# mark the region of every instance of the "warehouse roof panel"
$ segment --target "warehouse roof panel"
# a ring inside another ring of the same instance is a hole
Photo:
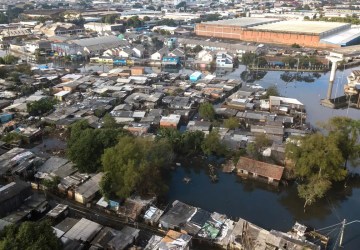
[[[271,23],[280,21],[278,20],[280,19],[264,18],[259,18],[243,17],[245,18],[228,19],[216,21],[212,21],[203,23],[204,24],[223,25],[232,26],[236,26],[244,28],[256,26],[258,25]]]
[[[332,32],[344,30],[350,27],[350,24],[345,23],[333,22],[309,21],[297,21],[294,20],[290,21],[284,21],[267,24],[259,25],[250,29],[259,30],[277,32],[299,33],[320,35]]]
[[[360,36],[360,28],[352,28],[341,32],[337,33],[333,35],[328,36],[321,39],[321,42],[326,43],[333,44],[337,44],[343,46],[349,45],[353,40],[358,40]]]

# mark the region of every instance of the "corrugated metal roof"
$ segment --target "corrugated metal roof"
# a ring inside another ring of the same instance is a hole
[[[223,20],[213,21],[208,22],[204,22],[204,24],[209,25],[207,24],[219,25],[223,25],[234,26],[243,27],[243,28],[255,26],[257,25],[275,22],[281,21],[279,19],[265,18],[259,18],[245,17],[243,18],[227,19]]]
[[[360,28],[352,28],[342,32],[326,37],[320,40],[321,43],[325,43],[336,44],[345,46],[350,42],[355,39],[358,39],[360,36]]]

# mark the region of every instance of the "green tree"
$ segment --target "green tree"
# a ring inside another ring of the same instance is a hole
[[[53,229],[48,221],[45,220],[40,222],[24,222],[19,226],[13,224],[5,227],[4,231],[0,234],[0,249],[9,249],[38,250],[46,250],[50,249],[55,250],[59,250],[63,248],[60,241],[56,236]]]
[[[295,43],[290,46],[293,48],[301,48],[301,46],[299,44]]]
[[[112,182],[111,173],[109,172],[105,172],[99,184],[101,194],[103,195],[106,200],[110,200],[109,199],[112,193]]]
[[[111,14],[107,15],[102,18],[102,22],[110,24],[114,24],[116,21],[118,17],[118,15],[116,14]]]
[[[176,9],[185,8],[186,8],[186,4],[187,6],[186,1],[183,1],[181,2],[175,6]]]
[[[268,63],[266,59],[264,58],[266,57],[261,57],[263,56],[259,57],[258,57],[256,61],[257,66],[260,67],[264,67],[268,65]]]
[[[19,64],[15,66],[15,71],[20,73],[29,75],[31,76],[33,72],[32,73],[31,66],[32,65],[28,64],[24,63],[26,64]]]
[[[192,50],[192,52],[197,54],[198,53],[203,50],[203,47],[200,45],[196,45]]]
[[[133,28],[141,27],[143,25],[143,21],[138,18],[140,17],[136,16],[131,16],[133,17],[128,18],[126,22],[126,26],[129,27],[135,27]]]
[[[163,19],[157,22],[157,25],[164,25],[174,27],[178,26],[178,24],[174,19],[170,19],[167,18]]]
[[[52,177],[49,178],[51,179],[43,179],[41,182],[42,185],[46,187],[47,190],[52,191],[56,191],[61,180],[60,177],[56,176]]]
[[[115,118],[113,117],[108,113],[103,117],[103,123],[102,127],[104,128],[111,129],[115,129],[119,128],[119,124],[117,124]]]
[[[164,139],[168,141],[172,147],[174,151],[180,150],[181,146],[180,148],[182,137],[180,131],[176,129],[172,128],[160,128],[158,131],[156,139],[159,140]]]
[[[146,9],[155,11],[157,9],[153,6],[148,6]]]
[[[9,144],[16,143],[16,144],[20,144],[24,141],[25,137],[21,134],[16,132],[11,132],[7,133],[8,134],[2,136],[1,139],[3,141]]]
[[[291,56],[287,57],[286,56],[283,60],[282,58],[282,62],[288,65],[289,65],[290,68],[294,68],[297,63],[297,59],[293,57],[289,57]]]
[[[278,89],[276,85],[272,85],[268,87],[265,94],[262,97],[261,95],[261,99],[269,99],[270,96],[278,96],[280,95]]]
[[[7,24],[8,23],[8,19],[7,15],[3,14],[5,13],[0,12],[0,24]]]
[[[319,190],[314,190],[316,195],[305,199],[304,209],[309,204],[314,202],[316,198],[322,197],[328,189],[324,188],[330,186],[325,184],[329,182],[340,181],[346,177],[348,171],[343,167],[344,159],[341,150],[338,148],[337,141],[333,136],[325,136],[320,133],[316,133],[302,137],[294,137],[291,141],[286,144],[286,156],[294,165],[294,171],[297,177],[298,177],[303,181],[301,189],[302,193],[302,197],[306,197],[307,190],[311,190],[311,188],[319,187]],[[323,181],[323,184],[318,186],[313,183],[315,178],[319,181]]]
[[[199,111],[200,116],[204,119],[212,121],[215,117],[215,112],[214,108],[212,104],[208,102],[205,102],[200,104]]]
[[[143,19],[143,21],[150,21],[151,20],[150,17],[146,16],[144,16]]]
[[[345,166],[349,160],[354,166],[359,165],[360,151],[360,145],[359,141],[360,131],[360,121],[346,117],[335,116],[331,118],[328,122],[322,123],[319,125],[328,132],[328,136],[332,138],[336,142],[337,146],[340,150],[345,161]]]
[[[239,126],[239,120],[235,117],[231,117],[229,118],[224,120],[224,126],[227,128],[232,130],[238,128]]]
[[[244,52],[246,53],[242,54],[241,60],[242,64],[243,64],[247,66],[254,64],[257,57],[258,56],[254,53],[250,52]]]
[[[70,129],[71,129],[70,137],[69,137],[67,145],[67,157],[75,163],[77,168],[82,172],[86,172],[91,173],[100,170],[101,166],[101,156],[106,148],[112,147],[117,143],[118,137],[125,133],[120,129],[105,128],[99,129],[95,129],[89,128],[88,122],[84,120],[81,120],[72,125]]]
[[[180,152],[184,155],[188,156],[193,155],[200,153],[202,149],[201,147],[205,138],[205,134],[201,131],[187,131],[181,135],[180,149]]]
[[[48,98],[45,98],[38,101],[27,103],[27,110],[29,114],[33,116],[37,116],[42,115],[54,109],[54,105],[56,104],[56,100]]]
[[[124,136],[119,139],[118,144],[111,148],[106,149],[102,158],[103,169],[109,172],[111,177],[111,191],[119,197],[126,198],[135,192],[141,195],[158,195],[164,193],[167,189],[166,185],[162,176],[164,167],[173,160],[172,155],[172,149],[170,144],[165,140],[159,140],[155,143],[147,138],[138,137],[134,138],[129,136]]]
[[[262,154],[261,154],[264,149],[270,146],[271,146],[272,142],[267,136],[266,134],[257,134],[255,137],[254,142],[248,143],[247,147],[247,151],[250,156],[258,160],[262,158]]]
[[[299,197],[305,200],[304,207],[304,212],[306,208],[306,206],[310,205],[316,201],[318,199],[319,199],[323,198],[326,193],[331,187],[331,183],[328,179],[320,178],[316,176],[312,176],[314,177],[311,177],[307,184],[302,184],[298,186],[298,191]]]
[[[10,54],[7,54],[9,55],[4,55],[6,56],[2,57],[4,65],[5,64],[9,64],[7,65],[13,64],[19,60],[19,58],[14,56]]]
[[[213,129],[205,138],[202,143],[201,147],[205,155],[215,155],[222,156],[226,155],[227,151],[227,150],[221,142],[219,131],[215,129]]]

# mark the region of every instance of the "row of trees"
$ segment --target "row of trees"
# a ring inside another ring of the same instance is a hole
[[[360,20],[355,14],[355,16],[337,17],[327,17],[321,16],[323,17],[316,18],[309,20],[311,19],[307,19],[305,20],[314,21],[318,21],[333,22],[337,22],[350,23],[354,25],[358,25],[360,24]]]
[[[297,66],[300,68],[316,67],[321,66],[324,64],[318,60],[315,56],[299,56],[295,57],[289,56],[282,59],[281,60],[284,64],[291,68],[293,68]],[[242,55],[242,64],[249,66],[265,67],[269,64],[265,57],[258,55],[256,53],[248,52],[247,52]]]
[[[355,165],[359,163],[354,161],[359,160],[360,154],[360,145],[359,141],[360,129],[360,121],[351,119],[346,117],[334,117],[327,122],[319,125],[324,130],[324,134],[319,132],[303,137],[296,137],[286,144],[286,157],[291,160],[294,165],[294,170],[295,174],[301,183],[298,187],[299,196],[305,200],[304,209],[318,199],[323,197],[330,188],[333,182],[342,181],[347,175],[347,171],[346,167],[349,160]]]

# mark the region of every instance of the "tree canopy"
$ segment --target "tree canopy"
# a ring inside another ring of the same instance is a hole
[[[27,110],[29,114],[33,116],[37,116],[42,115],[48,112],[53,109],[55,104],[56,104],[56,100],[54,99],[45,98],[38,101],[27,103]]]
[[[278,96],[280,95],[278,89],[276,85],[272,85],[268,87],[265,94],[262,96],[260,97],[263,99],[269,99],[270,96]]]
[[[119,129],[109,128],[106,125],[105,128],[98,129],[94,129],[90,128],[88,123],[85,119],[77,122],[71,126],[71,132],[68,141],[67,154],[70,159],[75,163],[77,168],[81,171],[90,173],[98,171],[101,167],[101,156],[106,148],[114,146],[117,142],[118,137],[123,134],[123,131]]]
[[[54,250],[58,250],[62,249],[61,243],[54,233],[53,229],[48,221],[42,221],[40,222],[23,222],[20,226],[12,225],[6,226],[4,230],[0,235],[0,249],[6,249],[39,250],[46,250],[50,249]]]
[[[235,129],[239,127],[239,120],[235,117],[231,117],[229,118],[224,120],[224,126],[227,128],[231,129]]]
[[[103,180],[101,186],[103,189],[102,193],[114,193],[117,197],[125,198],[129,196],[134,192],[141,195],[157,195],[162,193],[167,190],[167,187],[162,176],[163,169],[167,163],[171,162],[173,157],[171,145],[165,140],[159,140],[155,143],[149,139],[140,137],[123,136],[119,140],[118,144],[111,148],[106,149],[102,157],[102,163],[104,171],[111,173],[107,174],[103,177],[111,180]]]
[[[136,16],[131,16],[133,17],[128,18],[126,22],[126,26],[129,27],[135,27],[133,28],[141,27],[143,25],[143,21],[138,18],[140,17]]]
[[[201,118],[212,121],[215,117],[215,112],[214,108],[212,104],[208,102],[204,102],[206,103],[201,103],[199,109],[199,113]]]
[[[254,53],[250,52],[246,52],[242,55],[241,60],[242,64],[243,64],[247,66],[248,66],[255,63],[255,61],[257,57],[258,56]]]
[[[114,24],[116,21],[118,17],[118,15],[116,14],[109,14],[107,15],[102,18],[102,22],[110,24]]]
[[[313,134],[302,137],[294,137],[286,145],[286,156],[294,165],[294,171],[296,176],[300,179],[301,183],[298,187],[299,196],[305,199],[304,208],[314,202],[317,198],[321,198],[330,188],[332,182],[344,180],[347,174],[347,170],[343,167],[345,161],[342,149],[338,147],[341,144],[338,136],[334,136],[330,134],[324,135],[318,132]]]
[[[205,134],[201,131],[187,131],[181,134],[178,130],[170,128],[163,128],[158,131],[157,137],[157,141],[159,139],[166,139],[172,146],[174,152],[181,155],[186,156],[194,155],[202,152],[201,146],[202,146],[205,136]]]
[[[327,122],[319,124],[320,126],[328,132],[329,137],[333,138],[342,154],[342,156],[345,161],[345,165],[349,160],[354,166],[359,165],[360,151],[360,143],[359,139],[360,135],[360,121],[356,120],[346,117],[341,117],[337,116],[332,118]]]
[[[215,129],[213,129],[205,138],[201,146],[202,149],[205,154],[210,155],[215,155],[222,156],[226,155],[227,151],[226,147],[222,144],[220,138],[219,131]]]

